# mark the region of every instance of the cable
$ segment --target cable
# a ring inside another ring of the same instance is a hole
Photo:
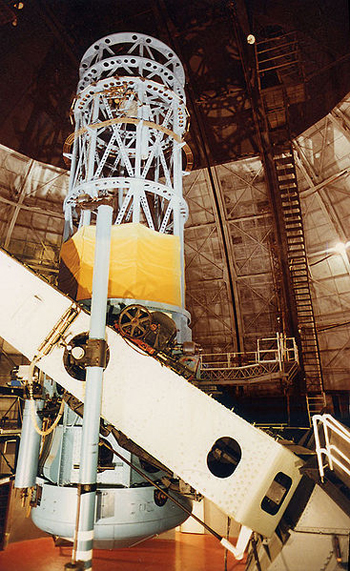
[[[125,336],[123,335],[119,332],[119,333],[124,340],[125,340],[126,344],[130,347],[136,352],[140,355],[143,356],[147,357],[148,356],[153,356],[148,353],[144,352],[140,347],[140,351],[135,344]]]
[[[45,430],[41,430],[37,423],[36,417],[36,413],[35,402],[34,398],[30,397],[31,409],[31,416],[33,423],[35,431],[41,436],[46,436],[50,434],[56,427],[61,419],[64,411],[64,407],[65,403],[63,399],[61,403],[59,411],[56,418],[49,428]],[[32,392],[30,388],[29,387],[29,392]]]
[[[125,458],[108,443],[105,442],[106,447],[110,449],[114,454],[135,471],[149,483],[157,489],[179,507],[186,513],[206,529],[210,533],[219,540],[223,547],[231,552],[237,560],[241,560],[243,558],[243,554],[224,537],[222,536],[204,522],[183,505],[175,498],[171,495],[163,488],[150,478],[141,470],[138,468],[130,461]]]
[[[326,325],[322,327],[318,327],[316,331],[321,332],[345,326],[350,324],[350,321],[344,321],[346,322],[337,323]]]
[[[31,407],[31,417],[35,431],[41,436],[46,436],[50,434],[56,427],[61,419],[64,411],[65,402],[63,398],[56,418],[49,428],[43,431],[38,425],[36,417],[37,413],[33,392],[33,380],[35,364],[37,363],[40,357],[39,356],[35,356],[29,367],[28,374],[28,385],[29,399]]]

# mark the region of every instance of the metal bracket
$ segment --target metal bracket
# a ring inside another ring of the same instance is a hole
[[[74,302],[66,311],[61,317],[38,348],[37,353],[38,356],[46,355],[50,352],[53,347],[63,336],[63,335],[75,319],[79,314],[81,310]]]
[[[113,206],[113,201],[114,195],[108,195],[93,197],[86,194],[82,194],[77,200],[77,205],[83,210],[92,210],[101,205],[104,204],[108,206]]]
[[[97,488],[97,483],[91,483],[89,484],[79,484],[77,485],[79,493],[82,495],[86,493],[96,492]]]
[[[101,367],[105,369],[107,365],[107,353],[108,347],[107,342],[103,339],[88,339],[87,344],[86,351],[86,355],[85,366],[92,367]]]

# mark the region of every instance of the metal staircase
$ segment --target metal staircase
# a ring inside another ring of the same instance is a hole
[[[325,404],[320,357],[309,280],[300,199],[298,189],[296,169],[288,121],[288,105],[302,100],[305,96],[304,84],[296,38],[291,33],[259,42],[256,46],[256,65],[259,89],[269,149],[266,152],[271,169],[271,186],[279,213],[279,223],[284,240],[289,272],[289,281],[294,301],[294,310],[301,348],[301,362],[305,378],[306,403],[310,422],[311,415],[321,411]]]
[[[311,420],[313,416],[322,413],[325,409],[327,404],[326,400],[326,396],[324,392],[312,395],[310,394],[306,394],[306,398],[308,417],[310,421],[310,427],[312,422]]]
[[[321,415],[314,415],[312,420],[315,443],[315,449],[317,461],[305,466],[305,472],[316,481],[320,480],[320,484],[331,497],[348,513],[350,513],[350,432],[349,427],[341,423],[330,414],[326,413]]]
[[[299,333],[302,350],[302,361],[305,374],[306,390],[308,397],[317,397],[308,403],[318,413],[324,405],[323,392],[321,367],[315,322],[310,289],[301,210],[292,146],[289,141],[282,145],[274,146],[275,153],[273,157],[283,217],[287,247],[288,264],[295,303]],[[319,403],[321,408],[316,407]]]

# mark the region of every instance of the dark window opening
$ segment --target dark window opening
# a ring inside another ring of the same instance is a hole
[[[98,453],[98,468],[100,472],[106,469],[114,469],[115,465],[113,462],[113,458],[114,454],[110,447],[109,442],[104,440],[105,439],[100,439]]]
[[[164,506],[167,501],[167,496],[159,490],[157,489],[155,490],[154,491],[154,501],[157,506],[160,507]]]
[[[240,461],[242,454],[241,448],[237,441],[230,437],[222,437],[215,442],[207,457],[207,464],[210,471],[214,476],[221,478],[226,478],[232,475],[236,469],[238,464]]]
[[[276,515],[282,504],[292,484],[292,479],[284,473],[279,472],[275,477],[261,503],[261,507],[263,510],[271,515]]]

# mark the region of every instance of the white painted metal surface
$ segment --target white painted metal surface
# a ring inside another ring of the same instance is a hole
[[[269,560],[265,546],[260,546],[258,552],[261,571],[280,571],[336,571],[347,568],[349,552],[349,535],[350,519],[321,488],[316,486],[295,528],[290,531],[290,535],[284,547],[276,534],[267,545],[273,561]],[[336,536],[342,562],[338,562],[334,547],[334,540]],[[258,571],[253,558],[251,564],[247,567],[247,571]]]
[[[342,424],[329,414],[315,415],[312,418],[315,439],[316,451],[320,476],[323,479],[326,466],[331,470],[338,469],[338,471],[348,479],[350,475],[350,460],[349,456],[350,446],[350,432],[348,428]]]
[[[37,472],[37,468],[40,449],[41,438],[37,431],[35,430],[32,415],[34,412],[37,424],[41,429],[41,420],[37,413],[38,410],[42,409],[43,401],[37,400],[33,406],[35,407],[32,412],[31,407],[32,403],[27,399],[24,406],[21,436],[21,445],[18,454],[16,467],[15,486],[17,488],[29,488],[35,486]]]
[[[108,328],[107,340],[110,350],[110,359],[104,377],[102,416],[130,438],[170,468],[179,476],[241,523],[267,536],[272,534],[300,479],[299,468],[301,461],[292,453],[259,429],[255,428],[189,383],[183,378],[134,348],[115,332]],[[0,335],[30,359],[34,357],[36,350],[72,303],[70,299],[60,293],[19,263],[4,253],[0,252],[1,281],[0,286]],[[64,343],[77,334],[88,330],[89,316],[80,310],[79,314],[69,326],[63,337],[38,363],[41,369],[78,398],[84,401],[84,383],[70,378],[63,365]],[[229,437],[236,440],[242,451],[242,456],[234,473],[225,479],[213,476],[207,465],[207,457],[215,442],[222,437]],[[261,503],[278,472],[284,473],[291,478],[292,484],[277,513],[272,516],[261,508]]]
[[[1,308],[1,330],[7,334],[3,337],[14,347],[28,358],[32,360],[39,346],[72,303],[70,299],[48,285],[44,280],[40,280],[35,274],[25,268],[5,253],[1,252],[0,256],[1,262],[0,282]],[[88,330],[88,317],[86,317],[86,330]]]

